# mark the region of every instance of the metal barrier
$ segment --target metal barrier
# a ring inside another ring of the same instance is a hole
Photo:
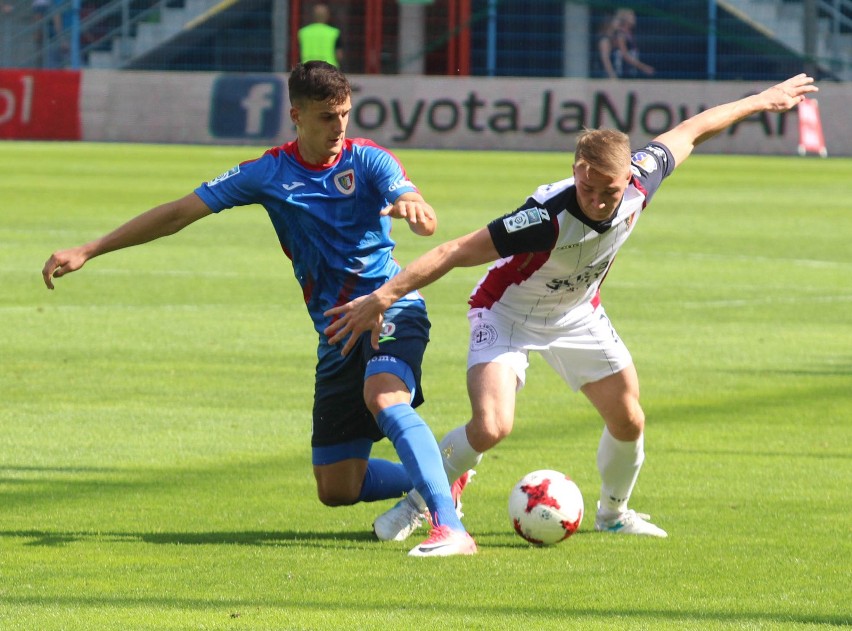
[[[656,79],[771,80],[804,69],[822,78],[852,80],[852,0],[673,0],[606,2],[595,0],[437,0],[413,3],[401,0],[339,0],[331,3],[334,23],[342,29],[345,45],[344,71],[353,73],[547,77],[596,77],[597,29],[620,7],[634,8],[638,21],[636,37],[644,60],[654,67]],[[146,47],[217,48],[215,52],[176,65],[174,55],[144,55],[135,36],[183,5],[183,0],[64,0],[24,27],[0,12],[0,67],[73,68],[99,67],[168,70],[286,71],[296,59],[295,33],[305,22],[314,0],[208,0],[216,17],[207,22],[186,20],[182,32],[205,29],[215,35],[172,41],[146,39]],[[760,16],[771,11],[802,15],[793,25],[774,24]],[[259,17],[245,23],[234,17],[241,11],[256,11]],[[20,4],[28,0],[0,0]]]

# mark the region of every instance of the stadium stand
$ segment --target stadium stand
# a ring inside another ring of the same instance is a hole
[[[821,79],[852,80],[852,0],[669,0],[614,2],[550,0],[437,0],[415,3],[404,0],[340,0],[334,4],[334,20],[343,31],[346,50],[345,72],[390,75],[413,67],[415,73],[438,75],[513,76],[542,77],[589,76],[593,73],[595,33],[602,22],[619,7],[633,7],[639,19],[638,36],[643,59],[656,68],[656,79],[775,80],[804,69]],[[45,17],[34,20],[30,0],[0,0],[1,67],[49,67],[52,51],[61,50],[60,66],[76,68],[266,72],[285,72],[294,61],[293,33],[304,24],[312,4],[307,0],[56,0]],[[66,16],[65,32],[53,34],[48,24],[57,13]],[[414,50],[400,48],[413,37],[420,43]]]

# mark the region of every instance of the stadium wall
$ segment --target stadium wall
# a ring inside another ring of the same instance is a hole
[[[623,81],[576,79],[514,79],[352,75],[353,105],[348,136],[366,136],[389,148],[439,148],[489,150],[570,150],[576,133],[584,127],[618,127],[629,134],[636,146],[707,107],[744,96],[766,86],[749,82]],[[277,145],[293,138],[285,75],[228,73],[0,70],[0,138],[207,144]],[[699,148],[706,153],[786,155],[796,153],[799,141],[798,116],[794,113],[762,115],[743,122]],[[821,85],[818,102],[829,155],[852,156],[852,127],[849,123],[852,84],[829,83]]]

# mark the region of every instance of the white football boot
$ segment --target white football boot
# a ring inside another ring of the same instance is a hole
[[[403,541],[413,532],[420,527],[427,511],[425,503],[419,506],[417,500],[421,500],[416,492],[411,492],[399,501],[391,508],[376,518],[373,524],[373,531],[378,539],[384,541]]]
[[[623,512],[606,512],[601,510],[599,502],[595,522],[595,530],[617,534],[643,535],[663,538],[667,537],[667,533],[663,530],[649,521],[650,515],[638,513],[633,510],[627,510]]]

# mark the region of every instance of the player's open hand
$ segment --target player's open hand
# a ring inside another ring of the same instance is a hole
[[[57,251],[46,261],[42,271],[43,280],[48,289],[54,289],[53,278],[58,278],[75,271],[81,268],[88,259],[84,253],[82,248],[74,248],[66,250]]]
[[[341,352],[344,357],[350,352],[363,332],[371,330],[371,343],[373,348],[378,350],[380,334],[383,323],[383,314],[386,309],[374,294],[360,297],[344,305],[330,309],[324,312],[325,317],[335,317],[331,324],[323,331],[329,339],[329,343],[333,345],[338,343],[349,336]]]
[[[409,224],[413,232],[422,236],[429,236],[434,233],[436,226],[436,215],[433,208],[424,199],[412,199],[404,196],[397,199],[395,203],[384,208],[380,214],[399,219],[405,219]]]
[[[806,98],[806,94],[818,91],[818,87],[813,85],[814,79],[806,74],[801,73],[764,91],[761,96],[767,100],[766,111],[781,112],[788,111]]]

